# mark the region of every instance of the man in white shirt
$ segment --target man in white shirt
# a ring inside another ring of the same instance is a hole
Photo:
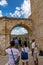
[[[37,53],[37,49],[35,39],[33,39],[32,42],[32,55],[34,60],[34,64],[37,65],[38,65],[38,60]]]

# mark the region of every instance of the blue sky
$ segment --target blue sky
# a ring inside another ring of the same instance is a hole
[[[31,0],[0,0],[0,17],[5,16],[17,18],[28,18],[31,14],[30,1]]]
[[[19,27],[15,27],[11,32],[11,35],[19,35],[28,34],[28,32],[24,27],[18,26]]]

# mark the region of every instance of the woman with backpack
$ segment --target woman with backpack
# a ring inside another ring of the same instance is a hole
[[[24,42],[24,45],[21,49],[21,55],[22,65],[26,65],[24,64],[29,65],[29,59],[28,55],[29,49],[27,45],[27,42]]]

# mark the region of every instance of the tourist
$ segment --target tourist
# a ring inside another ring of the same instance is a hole
[[[19,38],[18,42],[19,40],[19,46],[21,47],[22,46],[21,42],[21,38]]]
[[[19,42],[16,36],[14,40],[16,47],[17,48],[19,48]]]
[[[18,61],[17,63],[19,63],[19,60],[20,60],[20,53],[18,49],[16,49],[15,42],[13,41],[10,42],[10,47],[5,50],[8,55],[9,59],[8,65],[15,65],[15,62]],[[18,64],[17,65],[18,65]]]
[[[26,42],[24,42],[24,45],[21,49],[21,55],[22,65],[27,64],[25,65],[29,65],[29,59],[28,55],[29,49]]]
[[[32,54],[34,62],[34,65],[38,65],[38,53],[36,44],[35,39],[32,39]]]
[[[14,41],[15,40],[14,36],[11,41]]]
[[[26,44],[27,42],[27,38],[25,36],[25,39],[23,41],[23,47],[25,42]]]

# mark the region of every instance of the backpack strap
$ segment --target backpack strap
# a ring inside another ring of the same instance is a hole
[[[25,52],[25,48],[23,47],[24,52]]]
[[[15,60],[12,49],[11,48],[12,55],[14,62],[15,65]]]

